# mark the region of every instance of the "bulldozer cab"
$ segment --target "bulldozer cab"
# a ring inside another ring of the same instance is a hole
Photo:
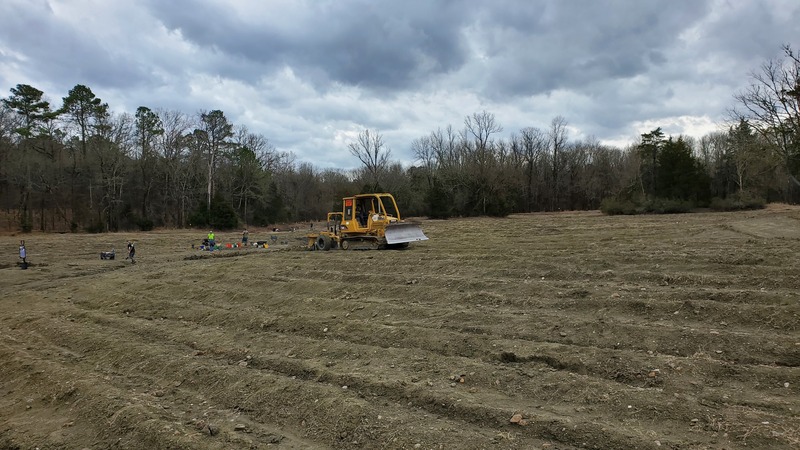
[[[387,223],[399,220],[399,212],[393,197],[389,194],[364,194],[351,197],[345,198],[343,211],[345,224],[350,228],[358,230],[365,230],[372,229],[374,224],[379,223]]]

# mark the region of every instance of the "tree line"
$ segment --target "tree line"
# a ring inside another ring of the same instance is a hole
[[[618,201],[636,205],[661,199],[694,206],[705,206],[743,199],[796,202],[800,199],[800,59],[785,45],[782,59],[769,60],[752,77],[748,88],[734,96],[737,106],[731,109],[731,126],[696,139],[685,136],[666,136],[660,128],[641,135],[640,141],[623,148],[604,145],[593,139],[571,139],[567,119],[557,115],[546,127],[525,127],[502,139],[502,125],[487,111],[470,113],[459,126],[445,125],[408,143],[416,162],[408,167],[393,159],[378,130],[363,130],[347,147],[359,166],[351,170],[320,169],[274,147],[267,137],[230,122],[222,110],[210,110],[191,115],[178,111],[140,107],[133,113],[115,113],[85,85],[75,85],[57,108],[49,103],[42,90],[19,83],[0,104],[0,196],[6,229],[97,232],[160,227],[211,226],[222,229],[245,225],[265,226],[285,222],[323,219],[326,212],[340,207],[340,198],[362,192],[387,191],[394,194],[404,214],[439,218],[480,215],[504,216],[516,212],[598,209]]]

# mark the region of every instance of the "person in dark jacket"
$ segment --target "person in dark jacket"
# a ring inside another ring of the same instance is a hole
[[[135,264],[135,246],[133,242],[129,241],[127,245],[128,255],[129,256],[125,259],[130,259],[132,264]]]

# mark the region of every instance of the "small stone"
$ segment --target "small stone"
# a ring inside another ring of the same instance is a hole
[[[720,354],[724,353],[723,352],[722,350],[716,350],[715,353]]]
[[[517,413],[512,416],[510,420],[511,423],[518,423],[523,420],[523,418],[522,414]]]
[[[789,388],[790,384],[789,382],[786,382],[782,385],[786,388]]]
[[[327,327],[323,329],[323,332],[328,332],[328,328]]]
[[[620,294],[615,292],[616,293],[614,293],[610,296],[613,298],[619,298],[620,296]]]
[[[243,424],[239,423],[234,426],[234,430],[237,431],[242,431],[246,430],[246,426]]]
[[[414,448],[421,448],[422,445],[419,443],[418,443],[414,445]]]
[[[561,332],[558,334],[562,337],[566,337],[567,335],[567,333],[565,332]]]
[[[342,386],[343,391],[344,390],[346,390],[349,388],[347,387],[349,386],[346,385]]]
[[[699,421],[699,419],[695,418],[691,419],[691,422],[694,423],[698,423]]]

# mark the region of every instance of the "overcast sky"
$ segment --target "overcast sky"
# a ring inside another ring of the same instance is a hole
[[[85,84],[117,113],[134,113],[138,105],[192,113],[220,108],[231,122],[266,136],[275,147],[321,167],[353,168],[359,164],[347,151],[347,145],[364,128],[381,133],[396,160],[411,163],[410,142],[448,124],[461,130],[465,116],[485,110],[494,114],[506,137],[529,125],[545,129],[557,114],[567,118],[571,139],[595,138],[607,144],[626,145],[659,125],[669,134],[702,135],[719,128],[727,118],[726,110],[734,105],[733,94],[748,84],[748,75],[767,59],[779,56],[782,44],[800,47],[800,1],[794,0],[603,0],[479,0],[473,1],[389,0],[1,0],[0,5],[0,97],[8,97],[16,84],[29,84],[42,90],[55,108],[76,84]]]

